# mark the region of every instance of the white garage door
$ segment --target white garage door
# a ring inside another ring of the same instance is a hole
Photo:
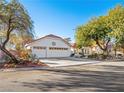
[[[47,51],[47,57],[68,57],[70,54],[68,50],[68,48],[54,47],[49,47]]]
[[[33,48],[33,54],[35,54],[38,58],[42,58],[47,57],[47,48],[46,47],[36,46],[34,47]]]

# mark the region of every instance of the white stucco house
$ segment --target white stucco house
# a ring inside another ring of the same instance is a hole
[[[66,41],[62,38],[58,36],[50,34],[51,35],[47,35],[31,42],[26,45],[27,48],[31,50],[32,54],[36,55],[38,58],[45,58],[60,57],[69,57],[71,54],[71,45]]]

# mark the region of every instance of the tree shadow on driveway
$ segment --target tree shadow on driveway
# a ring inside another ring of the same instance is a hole
[[[72,91],[76,92],[85,91],[98,91],[119,92],[124,91],[124,71],[123,73],[124,67],[120,66],[104,66],[105,68],[109,70],[110,71],[96,71],[80,70],[68,70],[56,69],[46,70],[54,73],[54,75],[53,79],[49,81],[45,81],[41,79],[37,79],[35,83],[33,82],[20,82],[23,86],[37,89],[41,91],[59,91],[68,92]],[[58,80],[55,80],[54,77],[56,77],[57,74],[60,74],[65,76],[67,77],[63,77]],[[120,72],[116,72],[116,70],[118,71]]]

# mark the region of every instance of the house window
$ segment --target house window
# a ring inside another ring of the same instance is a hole
[[[52,46],[56,46],[56,42],[52,42]]]

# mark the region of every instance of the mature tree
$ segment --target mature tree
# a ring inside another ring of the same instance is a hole
[[[113,9],[112,9],[109,11],[107,17],[108,15],[108,19],[107,23],[108,21],[108,26],[112,28],[113,29],[113,33],[115,33],[115,36],[119,35],[119,32],[122,33],[124,32],[121,30],[124,30],[124,25],[123,27],[124,23],[124,7],[120,5],[117,6]],[[117,33],[118,33],[118,34],[117,35]]]
[[[5,32],[6,36],[5,37],[5,41],[0,45],[0,49],[12,60],[12,62],[18,63],[18,61],[15,56],[10,53],[7,49],[6,46],[9,41],[11,37],[11,34],[13,34],[21,36],[22,33],[27,33],[31,35],[33,35],[33,30],[32,30],[33,28],[32,21],[30,17],[25,9],[22,4],[21,4],[16,0],[12,0],[9,2],[4,1],[6,0],[1,0],[0,3],[0,25],[5,29],[1,29],[0,31]]]
[[[89,28],[88,24],[86,25],[84,25],[77,27],[76,31],[77,29],[75,37],[76,39],[76,44],[78,48],[82,48],[83,45],[84,47],[87,46],[92,46],[96,43],[94,41],[90,39],[88,35],[89,35],[89,30],[90,32]]]
[[[114,38],[114,39],[115,43],[114,41],[115,46],[114,44],[115,55],[116,55],[116,51],[119,47],[120,48],[124,49],[124,7],[121,5],[117,5],[115,8],[110,10],[108,14],[108,25],[111,29],[112,27],[113,32],[112,30],[112,33],[111,33]]]
[[[111,29],[112,27],[113,32],[112,30],[112,34],[115,39],[115,43],[118,44],[122,44],[123,46],[124,34],[124,7],[120,5],[117,6],[113,9],[110,10],[108,14],[108,25]]]
[[[103,49],[103,53],[107,53],[108,55],[108,46],[112,38],[111,34],[112,30],[111,28],[107,26],[107,17],[106,16],[102,16],[98,18],[91,21],[89,24],[91,24],[89,38],[90,38],[95,41],[98,46],[99,46],[102,51]]]
[[[90,22],[85,25],[78,28],[77,32],[77,36],[78,36],[81,38],[80,41],[83,42],[81,43],[85,45],[86,42],[86,46],[88,44],[93,44],[90,42],[92,42],[96,41],[94,42],[99,46],[101,50],[103,50],[104,53],[107,53],[108,47],[108,45],[111,40],[111,36],[109,34],[111,33],[111,29],[106,26],[106,22],[105,17],[101,16],[102,17],[92,19]]]
[[[91,20],[86,24],[82,26],[78,27],[77,32],[76,30],[76,34],[77,44],[78,42],[81,46],[86,42],[92,41],[92,40],[96,42],[96,44],[101,48],[99,49],[103,50],[103,52],[108,54],[108,46],[111,41],[113,42],[113,40],[115,44],[122,43],[124,32],[124,7],[123,7],[119,5],[117,6],[113,9],[110,10],[107,15],[98,17],[99,18],[95,18]]]
[[[13,33],[13,34],[10,35],[11,39],[10,37],[10,43],[15,46],[13,47],[18,51],[20,51],[24,49],[25,48],[25,44],[32,41],[34,37],[29,34],[21,35],[17,35]]]

